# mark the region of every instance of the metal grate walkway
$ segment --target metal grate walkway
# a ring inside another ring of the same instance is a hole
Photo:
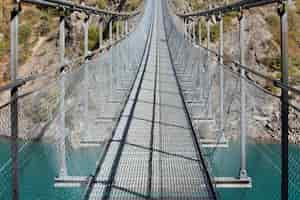
[[[193,135],[193,131],[185,110],[184,105],[172,66],[164,31],[162,13],[162,9],[160,1],[152,1],[155,2],[153,30],[144,61],[139,72],[134,86],[125,109],[112,140],[108,147],[103,160],[99,165],[99,172],[97,175],[96,180],[91,186],[91,191],[88,198],[92,200],[105,199],[215,199],[214,191],[207,176],[207,172],[197,148]]]

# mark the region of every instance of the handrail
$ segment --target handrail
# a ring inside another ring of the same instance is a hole
[[[241,0],[241,1],[223,6],[216,8],[211,9],[204,11],[200,10],[188,13],[176,13],[177,16],[184,18],[192,17],[209,16],[215,15],[224,14],[229,12],[240,11],[243,9],[250,9],[255,7],[262,6],[275,3],[279,3],[283,1],[284,0]]]
[[[20,0],[20,3],[26,3],[35,4],[43,6],[50,7],[59,8],[69,10],[81,12],[84,12],[88,14],[101,15],[108,15],[121,17],[126,18],[134,17],[140,13],[139,9],[138,11],[130,12],[120,12],[110,11],[102,9],[95,8],[90,6],[82,5],[77,4],[67,0]]]
[[[12,81],[2,86],[0,86],[0,93],[4,92],[5,91],[10,90],[17,87],[21,87],[28,83],[29,82],[42,78],[50,74],[50,73],[54,73],[59,71],[64,68],[68,68],[69,65],[76,64],[81,64],[97,55],[102,52],[109,49],[124,39],[125,38],[121,38],[121,39],[113,41],[112,43],[102,47],[101,49],[97,49],[91,52],[85,57],[86,56],[81,56],[74,59],[69,62],[68,62],[61,66],[59,66],[50,70],[46,71],[42,73],[34,74],[20,78],[19,77],[16,81]]]
[[[271,81],[274,85],[274,86],[279,88],[282,89],[286,89],[290,92],[300,95],[300,90],[294,87],[290,86],[288,86],[280,82],[280,80],[272,78],[272,77],[265,75],[257,71],[252,69],[248,66],[247,66],[240,64],[238,61],[232,60],[227,61],[233,64],[239,69],[244,69],[245,71],[268,81]],[[219,56],[221,55],[217,52],[211,49],[208,49],[208,48],[201,45],[197,45],[201,48],[215,55],[218,59],[223,58],[224,60],[225,56]],[[226,66],[224,63],[223,66]]]

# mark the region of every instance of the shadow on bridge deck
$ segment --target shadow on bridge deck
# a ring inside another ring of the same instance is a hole
[[[173,69],[166,40],[163,26],[161,5],[155,1],[155,5],[156,11],[152,33],[148,48],[149,53],[144,60],[144,64],[142,68],[139,72],[138,77],[116,130],[108,148],[98,174],[96,174],[96,179],[91,186],[91,191],[88,198],[93,199],[206,199],[215,199],[214,191],[207,176],[207,170],[201,159],[190,120],[187,115]]]

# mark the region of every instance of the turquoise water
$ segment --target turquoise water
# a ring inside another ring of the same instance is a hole
[[[21,170],[20,171],[20,184],[21,200],[54,200],[52,199],[64,200],[79,199],[82,193],[84,188],[72,188],[64,189],[54,188],[54,179],[58,174],[58,159],[56,145],[35,143],[28,145],[20,155]],[[250,142],[247,147],[248,159],[248,174],[252,177],[253,185],[252,189],[218,189],[219,199],[226,200],[259,200],[280,199],[280,146],[277,144],[258,144],[254,142]],[[87,149],[77,149],[68,150],[67,157],[68,171],[69,175],[84,176],[91,174],[95,167],[95,163],[101,152],[101,148],[91,148]],[[209,154],[213,164],[214,172],[215,176],[237,176],[239,171],[239,143],[231,143],[228,149],[217,150]],[[291,173],[291,199],[300,199],[298,176],[299,171],[300,155],[300,148],[296,146],[291,146],[290,149],[292,159],[290,163],[291,169],[299,169]],[[6,200],[10,199],[10,168],[6,168],[0,175],[0,199]],[[0,140],[0,167],[9,159],[10,148],[9,150],[9,142],[5,140]]]
[[[223,200],[266,200],[281,199],[280,195],[281,169],[280,145],[276,144],[257,143],[253,141],[250,141],[247,146],[247,166],[248,174],[252,179],[253,188],[249,189],[218,189],[218,193]],[[240,147],[238,143],[231,143],[229,149],[218,150],[212,154],[214,173],[217,176],[238,176],[239,172],[239,167]],[[290,179],[289,188],[290,192],[289,199],[293,200],[300,199],[300,194],[299,189],[300,185],[300,181],[296,179],[300,171],[300,150],[299,146],[294,145],[290,145],[289,149],[290,151],[290,163],[289,161],[290,169]]]
[[[84,189],[85,188],[71,188],[63,189],[54,187],[54,179],[58,174],[58,162],[59,158],[57,153],[57,149],[55,145],[48,144],[32,143],[25,148],[20,154],[20,199],[23,200],[66,200],[79,199]],[[90,148],[88,149],[72,149],[67,152],[67,162],[69,175],[84,176],[90,175],[95,168],[97,159],[101,152],[101,148]],[[0,174],[0,199],[7,200],[11,199],[10,174],[12,168],[8,167]],[[0,167],[9,159],[10,151],[9,142],[5,140],[0,140]]]

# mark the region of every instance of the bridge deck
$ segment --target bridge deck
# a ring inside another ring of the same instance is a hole
[[[161,5],[157,3],[157,7],[155,16],[153,33],[149,50],[149,56],[143,66],[146,71],[140,70],[137,80],[141,80],[139,89],[139,81],[136,81],[128,103],[118,125],[117,130],[109,147],[106,153],[97,177],[97,181],[93,184],[91,193],[89,199],[163,199],[213,199],[212,190],[208,183],[204,167],[199,157],[192,135],[192,130],[185,112],[183,102],[180,95],[180,91],[176,81],[176,77],[172,67],[167,45],[163,26]]]

